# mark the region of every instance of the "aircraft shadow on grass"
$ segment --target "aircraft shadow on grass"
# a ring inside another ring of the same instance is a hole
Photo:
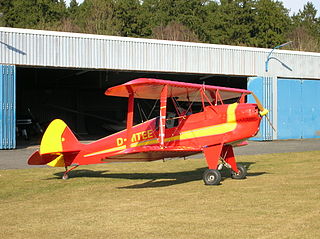
[[[99,171],[85,169],[81,170],[74,170],[69,173],[70,178],[84,177],[101,178],[107,178],[135,180],[149,180],[146,182],[118,188],[121,189],[126,189],[145,188],[164,187],[196,181],[202,180],[202,173],[208,168],[204,167],[205,168],[199,168],[195,170],[189,171],[179,172],[157,173],[111,173],[107,170]],[[247,177],[253,177],[262,175],[267,172],[258,172],[250,173],[250,166],[255,163],[247,162],[242,162],[241,164],[245,165],[248,171]],[[230,170],[226,169],[221,170],[222,181],[231,176]],[[55,179],[59,179],[63,176],[64,172],[61,172],[53,174],[57,177],[49,178],[47,180]]]

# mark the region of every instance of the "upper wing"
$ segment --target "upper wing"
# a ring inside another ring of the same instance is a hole
[[[150,99],[159,99],[162,90],[165,84],[168,86],[168,96],[172,97],[176,97],[178,101],[184,101],[201,102],[202,100],[201,94],[198,92],[202,89],[206,92],[207,97],[212,101],[217,90],[222,100],[225,100],[239,97],[243,94],[252,94],[248,90],[214,86],[189,83],[164,80],[145,78],[140,78],[135,80],[130,81],[124,84],[109,88],[105,93],[107,95],[112,96],[129,97],[129,92],[133,92],[135,98]]]

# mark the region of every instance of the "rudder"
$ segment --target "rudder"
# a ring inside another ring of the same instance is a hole
[[[82,145],[77,139],[73,133],[70,129],[65,123],[65,122],[59,119],[54,119],[50,124],[44,134],[40,146],[40,150],[31,155],[28,161],[28,164],[35,165],[40,165],[47,164],[53,167],[60,167],[69,166],[80,150]]]
[[[69,152],[79,151],[80,149],[81,144],[74,135],[72,131],[70,129],[65,123],[65,122],[59,119],[54,119],[50,124],[45,132],[41,141],[40,149],[40,153],[41,155],[46,154]]]

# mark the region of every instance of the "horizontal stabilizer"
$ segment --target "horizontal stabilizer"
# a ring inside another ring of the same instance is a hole
[[[36,151],[29,157],[28,162],[29,165],[44,165],[48,163],[57,158],[57,155],[50,154],[44,155],[40,155],[39,151]]]

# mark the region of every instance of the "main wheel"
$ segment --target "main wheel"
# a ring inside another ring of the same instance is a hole
[[[244,165],[239,164],[238,166],[237,164],[237,168],[239,171],[240,172],[236,173],[233,171],[232,170],[231,177],[234,179],[245,179],[247,175],[247,170]]]
[[[203,180],[206,185],[219,185],[221,180],[221,175],[219,171],[217,170],[208,169],[204,172],[203,176]]]

